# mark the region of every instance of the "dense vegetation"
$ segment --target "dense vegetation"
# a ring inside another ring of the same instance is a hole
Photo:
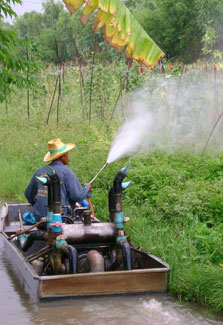
[[[126,229],[132,241],[169,263],[171,267],[169,286],[171,293],[182,299],[199,302],[212,307],[216,310],[223,310],[223,283],[222,279],[223,255],[222,251],[223,239],[223,197],[222,129],[217,125],[206,152],[204,148],[214,123],[220,118],[223,104],[222,91],[222,66],[221,56],[222,38],[221,29],[223,4],[221,0],[203,1],[199,0],[163,1],[156,0],[126,1],[125,2],[148,32],[167,54],[169,62],[164,60],[162,65],[150,71],[133,64],[129,73],[124,56],[116,52],[105,43],[101,32],[96,36],[94,66],[92,62],[93,37],[89,25],[83,27],[79,22],[79,12],[71,16],[64,10],[62,4],[46,1],[43,14],[33,12],[16,19],[13,27],[1,22],[1,32],[14,36],[9,43],[15,54],[24,59],[29,54],[28,63],[40,58],[45,68],[36,67],[35,74],[24,65],[25,80],[32,78],[35,87],[28,91],[23,89],[23,83],[17,83],[14,94],[8,93],[0,105],[0,150],[2,154],[0,162],[0,195],[11,200],[24,201],[23,192],[32,174],[42,163],[43,156],[47,150],[47,140],[60,136],[64,142],[75,142],[77,146],[71,153],[71,166],[82,183],[89,181],[106,160],[111,143],[117,132],[117,128],[123,120],[133,113],[132,102],[139,111],[142,104],[152,112],[155,121],[148,141],[149,147],[143,148],[145,153],[132,156],[129,177],[133,182],[130,188],[125,192],[123,203],[125,214],[131,219]],[[117,171],[127,162],[120,159],[108,166],[93,185],[95,214],[102,219],[107,220],[107,192]],[[26,51],[12,42],[17,39],[14,29],[23,40],[28,39],[32,46]],[[186,65],[202,53],[207,55],[208,62]],[[61,71],[54,65],[58,60],[67,62]],[[6,80],[5,89],[12,87],[12,81]],[[173,64],[173,59],[183,62]]]

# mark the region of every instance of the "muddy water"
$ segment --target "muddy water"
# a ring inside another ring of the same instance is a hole
[[[115,324],[126,325],[148,324],[155,325],[190,325],[223,324],[223,316],[218,316],[211,314],[195,305],[189,304],[181,303],[165,295],[152,295],[130,296],[90,298],[73,299],[69,300],[45,302],[32,302],[23,290],[22,286],[12,269],[11,265],[6,259],[4,255],[4,249],[2,241],[0,239],[0,310],[1,324],[8,325],[14,324],[21,325],[31,324],[44,325],[62,324],[91,325],[93,324],[102,325],[106,324],[111,325]]]
[[[22,286],[11,265],[7,260],[4,254],[4,249],[2,240],[0,238],[0,324],[5,325],[21,325],[47,325],[60,324],[91,325],[95,324],[100,325],[114,325],[118,324],[123,325],[136,325],[140,324],[157,325],[205,325],[209,324],[218,325],[223,324],[223,315],[216,315],[208,313],[205,309],[200,308],[196,305],[181,303],[166,295],[158,295],[122,296],[112,297],[86,298],[45,302],[35,302],[30,300],[28,295],[24,291]]]

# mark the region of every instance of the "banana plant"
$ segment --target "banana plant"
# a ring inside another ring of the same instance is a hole
[[[125,47],[125,53],[128,58],[133,59],[146,66],[151,68],[165,55],[164,53],[149,36],[123,3],[121,0],[62,0],[71,14],[81,8],[82,9],[81,22],[85,25],[90,17],[94,12],[95,16],[92,26],[92,29],[95,34],[98,30],[104,26],[104,36],[107,42],[113,47],[120,51]]]

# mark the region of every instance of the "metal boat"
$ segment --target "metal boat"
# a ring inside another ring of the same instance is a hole
[[[125,218],[122,209],[121,198],[122,190],[130,184],[123,184],[122,180],[127,174],[126,168],[119,170],[109,191],[109,222],[100,222],[87,207],[77,207],[73,210],[66,209],[67,214],[59,216],[58,209],[58,192],[56,199],[50,195],[52,201],[48,201],[49,205],[49,211],[46,221],[46,226],[42,227],[41,222],[33,225],[27,225],[22,216],[32,213],[32,206],[28,204],[3,204],[0,216],[0,235],[3,240],[5,254],[22,280],[25,289],[33,299],[37,300],[85,296],[161,292],[167,291],[169,265],[158,258],[132,244],[124,229]],[[56,176],[54,171],[49,171],[49,182],[50,178]],[[57,189],[52,191],[48,184],[48,193],[57,193]]]

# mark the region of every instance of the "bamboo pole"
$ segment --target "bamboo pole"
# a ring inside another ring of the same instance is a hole
[[[47,119],[46,124],[48,124],[49,119],[52,107],[54,100],[57,87],[57,83],[58,83],[59,76],[57,74],[57,78],[56,81],[53,95],[50,106],[48,113],[48,115]]]
[[[123,81],[120,88],[115,104],[113,108],[109,123],[109,126],[112,120],[116,109],[121,95],[123,90],[125,86],[128,82],[130,69],[132,65],[132,59],[128,59],[128,64],[127,62],[128,67]]]
[[[30,116],[30,93],[28,88],[27,91],[27,110],[28,120]],[[26,52],[27,62],[29,59],[29,55],[28,48],[26,45]],[[29,78],[28,69],[27,71],[27,84],[29,80]]]
[[[93,83],[93,76],[95,60],[95,55],[96,39],[96,34],[94,37],[94,43],[92,57],[91,73],[90,84],[90,90],[89,107],[89,122],[91,121],[92,111],[92,99]]]

